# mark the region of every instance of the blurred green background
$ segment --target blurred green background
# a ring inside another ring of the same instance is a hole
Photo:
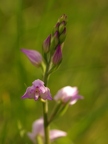
[[[108,144],[108,0],[92,0],[88,1],[84,0],[48,0],[44,1],[40,0],[0,0],[0,144],[30,144],[32,143],[27,136],[25,132],[31,131],[33,121],[34,121],[42,116],[42,107],[39,101],[36,102],[32,100],[22,100],[21,97],[24,93],[26,89],[26,85],[29,86],[34,80],[39,78],[42,79],[42,75],[41,70],[34,67],[20,50],[20,48],[26,48],[35,49],[41,52],[42,44],[44,40],[51,32],[53,27],[60,16],[65,13],[68,17],[67,32],[67,36],[63,51],[63,62],[59,69],[50,77],[49,84],[52,95],[55,95],[58,89],[68,85],[77,86],[80,94],[84,96],[84,100],[79,101],[74,105],[70,107],[64,116],[54,121],[51,127],[67,131],[68,136],[60,139],[53,143],[58,144],[104,144]],[[51,112],[55,102],[51,101],[49,105],[49,111]]]

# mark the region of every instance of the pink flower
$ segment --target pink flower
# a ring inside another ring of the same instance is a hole
[[[34,66],[39,66],[42,62],[42,57],[40,53],[38,51],[25,49],[21,49],[21,50],[28,58]]]
[[[83,99],[83,96],[81,96],[78,94],[78,90],[77,87],[65,86],[67,87],[64,87],[58,91],[54,98],[56,101],[60,100],[64,102],[65,103],[69,102],[70,106],[71,105],[76,103],[78,99]]]
[[[34,142],[32,143],[36,143],[36,138],[39,134],[43,139],[44,137],[44,127],[43,122],[44,124],[43,119],[44,118],[41,118],[37,120],[33,123],[32,128],[32,132],[28,132],[27,134],[29,138]],[[51,141],[52,141],[60,137],[66,136],[67,135],[66,132],[59,130],[53,129],[55,130],[51,130],[49,134],[49,137]]]
[[[39,80],[35,80],[32,84],[32,86],[28,87],[26,90],[26,91],[22,97],[23,99],[27,98],[31,99],[38,100],[39,97],[45,100],[48,99],[48,100],[52,100],[52,99],[49,88],[48,88],[44,86],[44,82],[38,79]]]

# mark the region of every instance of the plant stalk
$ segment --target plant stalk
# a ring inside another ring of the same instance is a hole
[[[49,130],[48,119],[48,101],[46,100],[46,101],[41,103],[43,103],[43,110],[44,124],[44,128],[45,140],[45,144],[50,144],[49,134]],[[44,76],[44,80],[42,81],[44,81],[44,85],[47,86],[48,77],[48,73],[50,64],[51,63],[47,64],[46,69]]]

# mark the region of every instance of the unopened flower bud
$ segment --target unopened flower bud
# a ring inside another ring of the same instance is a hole
[[[57,30],[53,36],[52,35],[51,42],[51,49],[56,49],[54,48],[58,45],[59,39],[59,32]]]
[[[59,19],[58,22],[62,23],[60,22],[65,21],[66,24],[67,22],[67,17],[64,13]]]
[[[61,62],[62,58],[62,54],[61,47],[62,46],[58,45],[53,55],[52,60],[52,61],[54,65],[57,65]]]
[[[43,50],[46,54],[48,52],[50,47],[51,35],[50,35],[44,40],[43,45]]]
[[[62,43],[63,43],[66,37],[66,27],[65,27],[59,38],[60,45]]]
[[[42,63],[42,56],[41,55],[38,51],[25,49],[21,49],[22,52],[26,55],[33,65],[38,66]]]
[[[55,32],[58,31],[59,31],[59,27],[60,23],[58,21],[53,29],[52,34],[53,36]]]
[[[65,27],[65,21],[64,21],[60,24],[59,29],[59,30],[60,35],[63,31]]]

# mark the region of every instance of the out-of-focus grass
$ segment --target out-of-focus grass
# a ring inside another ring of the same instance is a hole
[[[56,1],[52,0],[52,1],[34,1],[26,0],[28,1],[16,0],[1,0],[0,3],[0,143],[5,144],[23,143],[28,144],[31,142],[26,135],[26,131],[31,131],[32,122],[37,119],[42,115],[42,108],[40,102],[35,102],[32,100],[21,100],[21,95],[25,92],[26,86],[31,85],[32,81],[38,78],[42,78],[40,70],[35,68],[20,51],[21,47],[35,49],[41,52],[42,43],[43,41],[51,31],[58,18],[64,13],[68,16],[67,35],[63,52],[63,61],[61,66],[57,72],[53,73],[49,81],[49,86],[53,96],[59,88],[67,85],[78,86],[80,94],[84,95],[84,100],[77,102],[76,104],[69,108],[66,114],[55,121],[51,126],[68,132],[68,136],[66,138],[62,138],[54,143],[83,144],[107,144],[107,138],[108,128],[107,124],[108,118],[108,107],[107,103],[108,99],[108,73],[107,75],[108,67],[108,39],[108,4],[107,0],[75,1],[68,0],[64,1],[60,0]],[[49,107],[50,112],[54,105],[54,102],[50,102]]]

